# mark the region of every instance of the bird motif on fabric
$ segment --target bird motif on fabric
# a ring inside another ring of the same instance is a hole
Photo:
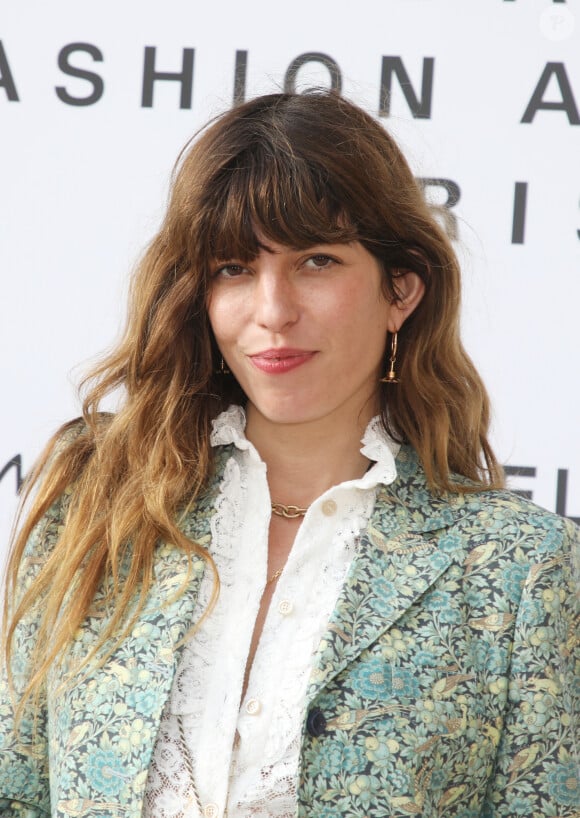
[[[508,627],[515,619],[515,615],[511,613],[506,612],[502,613],[494,613],[483,617],[470,620],[468,624],[472,627],[478,630],[487,630],[495,632],[500,631]]]
[[[459,674],[447,677],[438,680],[433,686],[432,691],[432,695],[435,700],[438,700],[446,698],[453,694],[457,686],[461,683],[475,678],[474,674]]]
[[[533,743],[528,747],[523,749],[515,755],[508,771],[511,773],[508,784],[512,784],[520,772],[524,770],[534,762],[538,754],[540,747],[539,743]]]

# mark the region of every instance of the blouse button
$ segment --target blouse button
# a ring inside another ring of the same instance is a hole
[[[246,711],[249,715],[256,715],[260,712],[261,708],[261,702],[257,699],[253,698],[248,700],[245,707]]]
[[[282,616],[286,616],[292,613],[293,609],[293,605],[291,601],[287,600],[282,600],[278,606],[278,611]]]
[[[203,812],[204,818],[217,818],[219,814],[219,809],[216,803],[209,803],[204,807]]]
[[[329,499],[322,503],[322,513],[328,517],[332,516],[336,513],[337,509],[337,503],[333,500]]]

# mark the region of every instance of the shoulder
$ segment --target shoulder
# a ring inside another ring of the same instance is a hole
[[[503,525],[519,531],[520,535],[530,534],[547,535],[551,534],[574,539],[578,534],[579,528],[571,521],[540,506],[508,489],[485,489],[480,491],[465,495],[462,504],[463,513],[470,512],[476,512],[493,528]]]
[[[83,418],[78,417],[62,425],[50,439],[30,476],[30,484],[37,499],[44,494],[53,498],[32,529],[23,553],[23,562],[34,565],[40,557],[43,562],[48,553],[53,550],[60,536],[74,493],[74,481],[66,483],[63,490],[51,488],[58,483],[60,475],[65,475],[76,458],[85,458],[94,446],[94,435]],[[100,413],[97,419],[98,426],[109,423],[112,416],[107,413]],[[26,514],[27,499],[25,499],[24,509]]]
[[[77,417],[63,424],[55,433],[49,442],[48,449],[50,453],[49,458],[49,462],[59,455],[65,452],[77,443],[81,441],[90,441],[92,444],[97,436],[105,431],[115,417],[114,413],[104,412],[99,412],[96,416],[94,422],[88,423],[83,416]]]
[[[577,564],[580,559],[580,529],[573,522],[545,509],[506,489],[485,491],[465,497],[464,507],[458,521],[462,528],[476,537],[481,538],[484,534],[488,539],[497,541],[505,547],[514,549],[514,555],[519,562],[536,563],[573,560]]]
[[[448,492],[436,494],[428,486],[425,475],[416,453],[409,446],[403,446],[397,460],[397,479],[392,486],[383,487],[377,498],[379,509],[387,509],[395,504],[400,518],[406,517],[410,527],[421,526],[423,530],[441,528],[463,541],[463,546],[469,549],[486,542],[496,542],[504,548],[518,548],[518,556],[527,562],[543,561],[556,555],[573,555],[577,560],[580,549],[580,529],[573,522],[543,508],[507,489],[484,489],[466,492]],[[468,485],[467,479],[457,475],[456,482]]]

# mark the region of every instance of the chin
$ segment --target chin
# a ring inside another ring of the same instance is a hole
[[[303,410],[299,411],[283,410],[273,408],[270,410],[264,410],[258,409],[259,413],[270,423],[284,425],[296,425],[310,422],[318,419],[315,413],[309,414]]]
[[[269,422],[277,424],[297,424],[306,423],[318,420],[330,412],[321,406],[316,407],[305,404],[305,401],[300,399],[296,393],[294,393],[286,399],[279,397],[266,401],[250,401],[256,411]]]

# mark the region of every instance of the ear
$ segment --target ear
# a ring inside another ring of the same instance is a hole
[[[425,287],[424,283],[417,273],[405,270],[394,273],[394,285],[397,295],[389,304],[388,330],[392,333],[398,332],[403,323],[415,309],[420,302],[425,292]]]

